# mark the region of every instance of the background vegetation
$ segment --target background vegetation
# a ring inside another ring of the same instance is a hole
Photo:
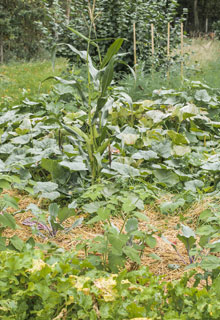
[[[91,38],[106,39],[99,43],[101,52],[105,52],[112,40],[108,39],[121,37],[126,39],[123,46],[123,50],[127,55],[124,60],[129,63],[133,63],[132,53],[133,51],[133,22],[136,22],[137,39],[138,47],[138,57],[149,62],[150,50],[150,39],[151,35],[150,24],[153,23],[155,27],[156,62],[164,57],[166,44],[166,31],[167,27],[166,22],[171,22],[171,43],[174,47],[177,41],[176,36],[180,30],[179,21],[182,16],[186,17],[185,24],[185,31],[192,32],[196,31],[204,33],[216,31],[218,34],[218,18],[220,9],[219,4],[214,1],[181,1],[171,0],[167,1],[163,0],[157,1],[152,0],[144,1],[139,0],[131,1],[112,1],[98,0],[94,1],[76,0],[74,2],[70,0],[36,0],[30,1],[18,0],[14,1],[2,0],[0,6],[0,62],[18,59],[25,59],[29,60],[41,56],[45,56],[48,50],[51,51],[55,43],[62,42],[75,44],[80,49],[86,48],[85,42],[75,34],[70,32],[68,26],[72,27],[86,36],[90,34]],[[66,56],[72,60],[75,59],[73,53],[71,53],[64,47],[58,51],[60,55]],[[92,47],[91,56],[97,56],[96,47]],[[95,6],[93,11],[93,3]],[[91,29],[90,22],[92,20]],[[89,2],[90,10],[88,7]]]
[[[0,108],[0,316],[2,320],[51,319],[99,319],[204,320],[219,319],[220,309],[220,205],[219,201],[220,189],[220,118],[219,111],[220,101],[219,80],[216,70],[220,60],[219,41],[213,38],[185,39],[184,54],[180,54],[180,21],[186,21],[185,27],[198,33],[205,18],[207,33],[211,17],[218,24],[208,7],[209,19],[200,15],[204,2],[152,1],[115,1],[76,1],[51,1],[6,1],[2,2],[1,58],[12,62],[0,66],[0,91],[3,95]],[[134,66],[132,25],[135,21],[137,29],[138,64]],[[171,22],[172,56],[167,58],[167,21]],[[151,56],[150,22],[155,26],[155,55]],[[46,58],[48,52],[61,56],[53,69]],[[183,6],[193,4],[193,15],[183,16]],[[25,63],[22,59],[32,60]]]

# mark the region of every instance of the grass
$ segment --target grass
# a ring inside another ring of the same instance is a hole
[[[191,80],[199,81],[207,83],[211,88],[220,88],[220,79],[218,71],[220,68],[220,41],[203,39],[197,38],[199,39],[186,39],[184,47],[185,58],[184,67],[184,78]],[[140,70],[137,70],[137,78],[136,85],[134,85],[134,79],[132,75],[126,75],[120,84],[126,88],[128,94],[132,97],[133,101],[151,98],[153,90],[162,88],[179,90],[180,89],[184,89],[181,77],[181,72],[180,63],[174,63],[169,73],[169,78],[167,77],[167,73],[163,70],[151,74],[143,72],[141,64],[138,66]],[[179,53],[178,49],[175,53]]]
[[[40,92],[45,93],[49,92],[53,83],[54,83],[52,79],[43,83],[39,89],[41,81],[50,76],[55,76],[60,75],[62,71],[66,69],[67,61],[64,59],[59,58],[56,62],[55,69],[53,72],[51,61],[47,60],[32,62],[16,62],[6,65],[0,65],[0,105],[7,105],[16,104],[26,97],[31,97],[32,98]]]
[[[197,38],[199,39],[194,39],[189,42],[185,46],[185,52],[189,55],[185,66],[191,68],[194,72],[192,70],[191,78],[198,81],[198,80],[206,82],[210,87],[216,88],[220,88],[220,79],[219,75],[218,70],[220,70],[220,41],[214,40],[209,40],[203,39]]]

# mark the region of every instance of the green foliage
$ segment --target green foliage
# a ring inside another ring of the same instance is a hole
[[[217,22],[214,22],[212,26],[213,30],[213,32],[214,32],[216,37],[219,39],[220,39],[220,21],[215,21]]]
[[[76,73],[66,79],[56,77],[58,82],[51,93],[47,95],[41,95],[38,100],[32,101],[26,99],[19,105],[7,111],[3,110],[0,117],[1,129],[1,170],[7,174],[12,172],[18,180],[13,183],[15,187],[52,201],[59,198],[65,198],[71,201],[72,197],[77,198],[79,193],[90,184],[105,178],[115,181],[120,177],[128,181],[142,182],[148,189],[157,188],[177,192],[183,189],[191,197],[198,199],[200,195],[213,193],[218,194],[219,150],[218,146],[219,132],[219,116],[218,112],[219,98],[219,92],[198,81],[185,81],[185,89],[181,91],[169,90],[154,90],[152,99],[135,102],[119,87],[112,87],[112,59],[109,51],[103,61],[109,61],[104,70],[96,69],[88,55],[89,84],[84,77]],[[175,208],[163,207],[164,213],[175,211]],[[180,207],[190,201],[184,199],[178,202]],[[77,51],[85,60],[88,54]],[[114,53],[114,43],[110,50]]]
[[[153,235],[155,231],[148,223],[148,217],[140,212],[144,210],[144,201],[150,198],[155,198],[154,193],[146,188],[138,188],[127,190],[121,190],[120,185],[118,187],[114,184],[105,183],[107,184],[94,185],[87,190],[81,197],[81,203],[87,202],[82,207],[83,211],[89,212],[89,218],[88,225],[94,224],[98,222],[102,222],[103,235],[99,235],[90,241],[82,241],[77,245],[77,249],[83,249],[87,258],[99,268],[116,272],[122,267],[127,259],[132,260],[132,268],[136,268],[141,262],[141,257],[146,246],[154,248],[156,244],[156,240]],[[115,226],[112,220],[115,217],[120,218],[121,223],[120,227]],[[138,225],[140,221],[145,224],[145,230],[141,230]]]
[[[36,21],[43,20],[46,18],[46,10],[45,6],[44,1],[37,0],[33,1],[13,0],[12,1],[2,0],[0,7],[0,44],[3,50],[3,55],[1,58],[1,62],[16,58],[21,59],[31,59],[39,53],[43,46],[40,46],[40,42],[42,34],[35,24]]]
[[[166,319],[184,319],[188,320],[205,319],[218,319],[220,310],[219,301],[219,276],[213,281],[209,289],[203,288],[198,290],[197,285],[192,287],[186,286],[189,280],[193,281],[194,272],[185,276],[180,280],[166,285],[144,268],[137,271],[128,272],[124,270],[118,275],[96,270],[87,260],[79,260],[74,253],[64,251],[55,247],[51,247],[43,250],[34,249],[31,241],[24,246],[22,252],[8,251],[0,252],[1,265],[0,270],[0,315],[2,319],[45,319],[45,316],[49,319],[59,318],[74,319],[130,319],[140,317],[147,317],[155,320],[162,317]]]
[[[126,38],[123,46],[123,50],[126,54],[123,61],[132,66],[134,61],[133,54],[133,22],[136,22],[137,44],[137,51],[138,61],[142,60],[146,62],[145,67],[148,71],[152,64],[151,53],[151,24],[153,23],[155,27],[155,52],[154,63],[156,68],[163,63],[166,59],[167,23],[172,21],[171,36],[171,47],[175,47],[178,42],[179,24],[175,24],[176,20],[176,9],[178,5],[176,0],[168,1],[155,1],[151,0],[145,1],[111,1],[101,0],[96,1],[94,11],[91,4],[91,10],[88,10],[88,4],[80,0],[72,8],[70,25],[78,31],[88,37],[99,40],[100,51],[104,54],[114,38]],[[76,35],[74,41],[79,49],[86,48],[85,43]],[[92,57],[97,57],[97,48],[93,47],[90,53]],[[69,52],[61,52],[75,62],[75,58]],[[66,37],[67,42],[71,40]],[[118,69],[123,67],[118,66]]]
[[[18,199],[14,197],[9,196],[8,194],[4,194],[4,195],[0,197],[0,241],[2,242],[2,240],[1,235],[5,228],[10,228],[15,230],[17,227],[16,221],[15,220],[11,213],[6,212],[6,209],[10,207],[13,208],[18,209]],[[1,243],[1,247],[2,247],[2,243]]]

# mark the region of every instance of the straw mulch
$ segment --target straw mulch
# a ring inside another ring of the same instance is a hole
[[[164,280],[168,281],[178,279],[186,272],[185,267],[186,266],[182,260],[182,257],[186,263],[189,261],[184,245],[178,240],[177,235],[179,231],[176,227],[178,223],[181,223],[180,219],[180,215],[174,215],[164,216],[156,209],[157,205],[153,206],[147,206],[145,212],[144,212],[149,219],[149,223],[143,222],[139,222],[139,228],[143,230],[150,231],[152,228],[156,230],[155,235],[157,242],[157,246],[153,249],[146,247],[142,256],[142,266],[148,266],[151,272],[162,277]],[[8,238],[16,235],[25,241],[32,236],[36,242],[44,243],[48,241],[56,243],[59,247],[63,247],[67,250],[73,250],[80,240],[92,239],[103,233],[102,223],[96,223],[96,225],[90,226],[83,224],[67,233],[59,230],[54,238],[47,237],[43,238],[38,235],[32,233],[31,227],[22,224],[24,220],[32,217],[31,212],[17,213],[15,216],[16,221],[20,228],[16,230],[6,229],[2,235]],[[210,200],[206,198],[206,201],[194,204],[184,215],[185,219],[189,218],[191,222],[190,226],[195,228],[200,213],[208,207]],[[20,194],[16,191],[9,191],[8,193],[19,198],[19,205],[20,209],[26,209],[29,204],[33,203],[37,204],[38,201],[29,196]],[[160,234],[162,234],[170,241],[174,243],[178,249],[179,256],[172,247],[161,239]],[[70,227],[79,216],[75,217],[71,217],[63,223],[65,227]],[[112,221],[119,229],[122,225],[122,221],[117,218],[113,218]],[[134,264],[128,261],[126,267],[130,270],[134,269]],[[155,254],[161,259],[157,260],[148,255]],[[171,269],[169,265],[178,266],[178,269]],[[13,213],[13,209],[9,208],[9,212]],[[79,252],[79,256],[83,256],[83,252]]]

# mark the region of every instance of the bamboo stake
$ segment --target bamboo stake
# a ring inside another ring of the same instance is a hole
[[[133,35],[134,49],[134,64],[135,74],[137,70],[136,69],[137,60],[136,49],[136,32],[135,23],[133,23]]]
[[[184,36],[183,31],[183,23],[181,23],[181,77],[183,80],[183,66],[184,68],[183,57],[184,53],[183,48],[183,43],[184,45],[183,41],[184,37],[182,36]]]
[[[155,25],[151,24],[151,32],[152,46],[152,57],[153,57],[155,52],[154,47],[154,26]]]
[[[167,54],[168,64],[168,68],[167,77],[169,81],[170,74],[169,70],[170,56],[170,22],[168,22],[167,38]]]
[[[152,53],[152,72],[153,74],[154,64],[154,56],[155,52],[154,45],[154,26],[155,25],[151,24],[151,39]]]

